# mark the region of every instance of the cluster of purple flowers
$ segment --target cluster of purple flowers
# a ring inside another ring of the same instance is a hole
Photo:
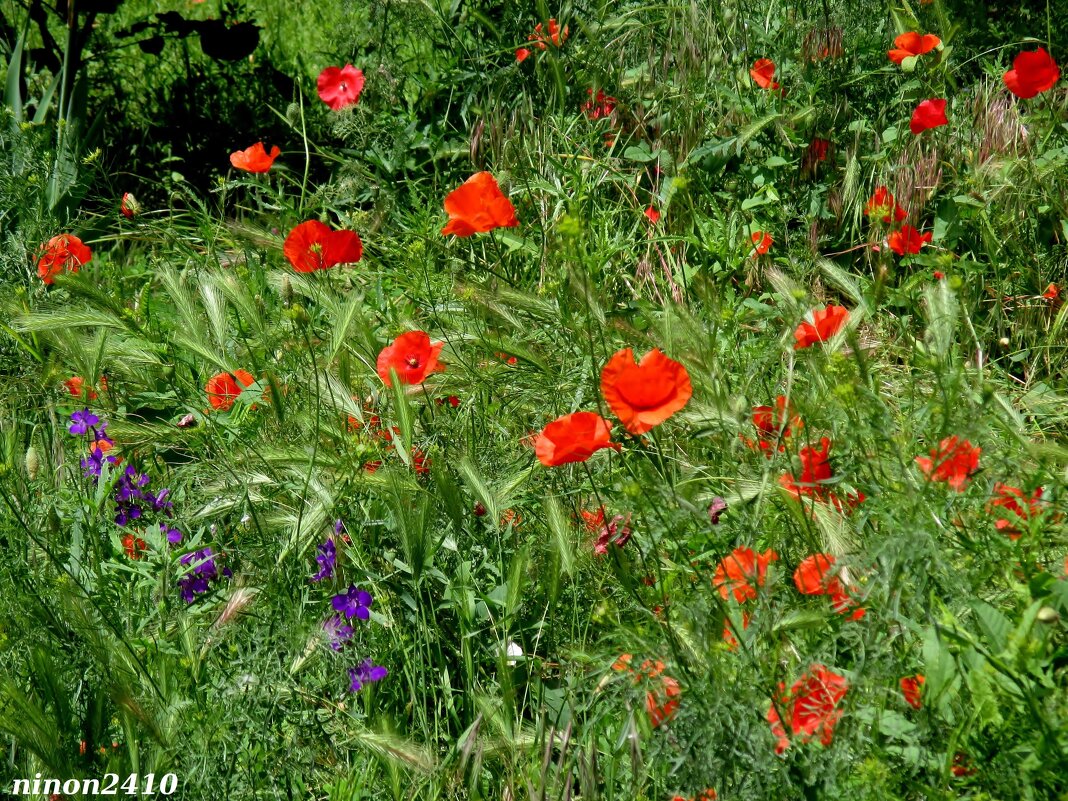
[[[165,488],[157,492],[149,488],[150,479],[148,475],[139,473],[133,465],[127,465],[116,481],[113,498],[116,506],[115,523],[123,527],[140,518],[149,510],[169,518],[173,515],[173,505],[169,498],[170,490]],[[105,456],[105,452],[115,444],[106,434],[107,423],[87,408],[73,411],[68,429],[72,435],[88,435],[92,438],[89,444],[91,454],[80,462],[85,476],[95,482],[100,478],[104,461],[114,466],[119,464],[120,460],[117,456]],[[167,522],[159,522],[160,530],[170,544],[179,544],[182,540],[182,533]]]
[[[168,519],[173,517],[173,505],[168,487],[156,491],[149,487],[150,477],[128,464],[115,480],[113,500],[116,508],[114,522],[123,528],[135,521],[142,521],[150,512],[164,519],[157,521],[161,535],[172,545],[179,545],[183,539],[183,533]],[[70,434],[89,437],[90,455],[80,461],[85,476],[96,483],[102,475],[104,462],[116,467],[121,461],[120,457],[104,454],[115,444],[106,434],[108,423],[87,408],[72,412],[68,429]],[[210,547],[181,556],[180,561],[183,567],[195,563],[192,570],[179,579],[178,585],[181,597],[191,603],[197,595],[208,591],[212,582],[232,575],[228,567],[219,572]]]
[[[220,571],[215,561],[215,555],[210,547],[205,548],[185,554],[179,560],[184,567],[192,565],[192,569],[179,579],[178,585],[182,599],[191,604],[198,595],[209,591],[211,583],[216,582],[224,578],[228,579],[232,577],[231,569],[225,567]]]
[[[388,675],[388,671],[385,667],[373,665],[371,659],[366,659],[358,667],[349,669],[348,671],[350,678],[350,692],[358,692],[366,683],[376,682]]]
[[[360,620],[369,620],[369,608],[373,601],[371,594],[351,584],[346,591],[332,597],[332,606],[337,613],[324,622],[323,627],[330,640],[330,647],[339,653],[345,645],[352,640],[355,628],[347,622],[354,617]],[[350,691],[357,692],[366,684],[378,681],[388,675],[388,670],[384,667],[375,665],[368,658],[355,668],[349,668]]]
[[[91,412],[88,408],[73,411],[68,429],[72,435],[88,435],[92,438],[89,444],[90,455],[82,459],[80,463],[86,478],[99,479],[105,461],[112,465],[117,465],[120,460],[115,456],[105,456],[105,452],[112,447],[114,443],[106,434],[107,423]]]
[[[354,638],[354,628],[349,621],[353,618],[364,621],[369,620],[373,596],[368,592],[352,584],[346,590],[333,596],[330,602],[335,613],[323,623],[323,628],[328,637],[330,647],[339,653]],[[351,692],[357,692],[369,683],[377,682],[388,675],[386,667],[374,665],[370,659],[365,659],[356,667],[348,669]],[[336,564],[336,546],[333,538],[328,538],[324,544],[318,545],[316,559],[320,569],[310,580],[317,581],[333,577]],[[334,526],[335,535],[340,537],[346,529],[339,519]]]
[[[336,562],[336,548],[333,538],[328,538],[325,542],[317,547],[317,551],[316,560],[320,568],[318,572],[311,577],[311,581],[316,582],[333,577],[334,569]]]

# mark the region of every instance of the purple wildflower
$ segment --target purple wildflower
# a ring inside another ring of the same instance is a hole
[[[93,448],[89,456],[82,459],[80,464],[83,469],[83,473],[86,478],[91,478],[98,479],[101,474],[104,460],[113,465],[118,464],[118,458],[114,456],[104,456],[103,451],[99,448]]]
[[[170,544],[177,544],[181,543],[183,536],[180,530],[171,526],[167,523],[161,522],[159,526],[162,535],[164,535]]]
[[[224,568],[220,571],[215,561],[215,556],[209,546],[199,550],[188,553],[180,557],[180,563],[185,566],[193,565],[192,569],[179,579],[178,584],[181,596],[187,603],[192,603],[196,596],[207,592],[210,588],[210,582],[217,581],[222,577],[229,578],[233,575],[229,568]]]
[[[386,668],[381,666],[375,666],[370,659],[365,659],[358,667],[349,669],[349,674],[351,682],[350,687],[350,692],[358,692],[365,684],[378,681],[387,676],[388,672]]]
[[[319,571],[315,575],[311,577],[311,581],[317,582],[328,578],[332,578],[336,560],[336,549],[335,544],[332,538],[328,538],[325,543],[318,546],[317,551],[316,560],[320,567]]]
[[[343,618],[339,615],[335,615],[323,622],[323,629],[330,638],[330,647],[336,651],[340,651],[345,643],[351,640],[354,634],[354,630],[352,626],[347,624]]]
[[[347,530],[342,520],[337,518],[334,525],[334,535],[340,537]]]
[[[347,592],[336,595],[332,598],[332,605],[335,610],[344,614],[347,619],[355,616],[361,620],[369,620],[369,607],[372,602],[372,596],[367,592],[351,584]]]
[[[79,435],[86,434],[90,428],[99,424],[101,420],[87,408],[81,410],[77,410],[71,414],[71,423],[68,430],[73,435]]]

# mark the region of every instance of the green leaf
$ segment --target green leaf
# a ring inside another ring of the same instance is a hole
[[[5,103],[12,111],[12,118],[15,123],[23,122],[23,100],[20,85],[22,74],[22,56],[26,29],[17,37],[7,68],[7,76],[5,98]],[[27,27],[30,21],[27,17]]]
[[[1007,648],[1009,634],[1012,630],[1012,623],[1005,615],[988,604],[982,601],[976,601],[971,604],[980,629],[993,654],[999,654]]]

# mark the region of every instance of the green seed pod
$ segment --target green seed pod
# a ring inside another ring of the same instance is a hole
[[[281,296],[285,307],[288,308],[292,305],[294,295],[292,285],[288,276],[283,276],[281,287]]]

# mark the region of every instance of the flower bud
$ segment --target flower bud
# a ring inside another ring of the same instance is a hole
[[[1061,618],[1057,610],[1048,606],[1044,606],[1037,612],[1037,620],[1042,623],[1049,625],[1057,622]]]
[[[40,462],[36,448],[31,444],[26,451],[24,460],[26,472],[31,480],[36,480],[39,474]]]
[[[132,193],[127,192],[123,194],[120,206],[121,213],[129,220],[140,213],[142,209],[141,205]]]

